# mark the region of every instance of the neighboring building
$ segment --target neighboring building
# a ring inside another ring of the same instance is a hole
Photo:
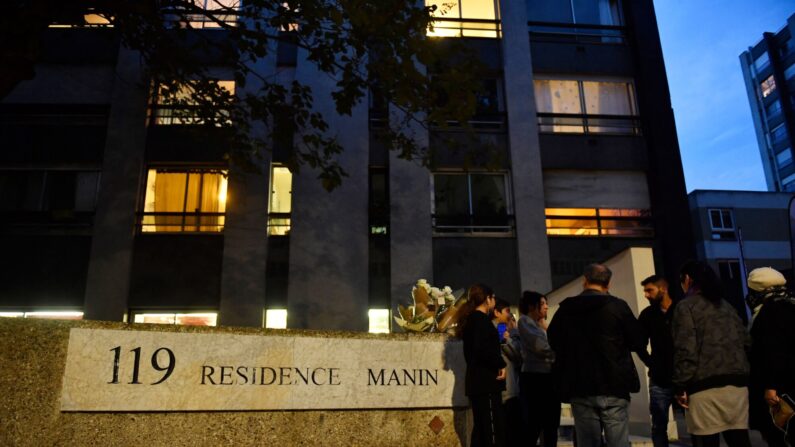
[[[744,297],[740,250],[740,239],[745,262],[746,273],[758,267],[772,267],[784,273],[790,283],[793,279],[793,273],[790,225],[790,202],[794,196],[790,193],[731,191],[694,190],[688,195],[698,258],[707,262],[719,273],[731,302],[741,307]]]
[[[740,59],[765,174],[769,191],[795,191],[795,164],[792,159],[795,140],[795,36],[795,13],[788,18],[786,26],[776,33],[764,33],[761,41],[740,55]]]
[[[605,260],[631,246],[653,247],[658,271],[674,275],[683,260],[693,255],[684,178],[652,0],[495,1],[465,0],[434,29],[440,39],[463,39],[490,69],[476,120],[481,142],[503,153],[501,169],[464,171],[461,157],[446,154],[432,173],[385,152],[375,138],[386,116],[376,101],[356,107],[351,117],[334,117],[328,77],[319,76],[302,51],[283,47],[266,62],[284,80],[296,79],[312,87],[318,109],[331,115],[330,124],[347,149],[340,162],[350,174],[339,189],[327,194],[310,170],[294,177],[282,164],[282,150],[263,162],[264,175],[241,174],[224,162],[225,130],[199,128],[158,100],[158,91],[130,82],[140,75],[139,57],[120,47],[112,28],[51,28],[47,33],[36,78],[22,84],[0,104],[0,193],[4,199],[0,244],[4,249],[0,287],[0,310],[20,312],[59,309],[82,311],[90,319],[260,326],[302,328],[368,330],[368,318],[388,328],[388,310],[410,300],[410,286],[420,278],[458,289],[477,281],[493,285],[500,296],[515,302],[523,289],[549,291],[579,276],[587,263]],[[453,131],[432,130],[423,135],[432,146],[441,138],[458,137]],[[222,66],[213,68],[226,89],[236,88]],[[218,39],[225,31],[205,29]]]

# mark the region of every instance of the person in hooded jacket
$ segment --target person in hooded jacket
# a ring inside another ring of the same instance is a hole
[[[775,426],[769,410],[777,408],[784,394],[795,400],[795,297],[787,290],[785,276],[771,267],[761,267],[750,272],[747,283],[749,291],[747,301],[753,312],[753,317],[750,331],[752,342],[750,358],[749,415],[749,425],[760,432],[770,447],[784,447],[789,443],[795,446],[795,418],[791,419],[788,425],[788,430],[782,430]]]
[[[564,299],[549,325],[548,340],[556,356],[551,370],[556,378],[561,401],[571,403],[578,447],[602,447],[602,430],[608,447],[629,447],[629,409],[630,393],[638,392],[640,388],[639,377],[630,353],[646,349],[641,328],[626,301],[612,296],[608,293],[612,272],[605,265],[591,264],[584,269],[584,290],[580,295]]]

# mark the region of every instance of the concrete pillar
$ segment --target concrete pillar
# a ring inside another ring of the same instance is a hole
[[[551,289],[551,273],[548,241],[546,236],[545,207],[539,137],[533,85],[532,66],[525,2],[501,0],[503,63],[511,165],[518,259],[519,281],[521,290],[535,290],[543,293]]]
[[[270,169],[271,153],[263,151],[261,160],[256,161],[261,172],[248,172],[231,165],[230,170],[224,233],[224,244],[219,311],[219,324],[227,326],[239,326],[262,327],[265,303],[268,207],[270,190]],[[276,71],[276,53],[275,48],[263,58],[257,60],[250,65],[254,73],[267,77]],[[245,86],[236,90],[239,97],[249,93],[257,94],[262,85],[261,79],[254,75],[248,75]],[[252,123],[251,133],[253,138],[267,138],[267,130],[262,123]]]
[[[146,141],[146,114],[148,87],[143,77],[140,55],[136,52],[122,47],[119,53],[111,102],[99,195],[93,228],[93,235],[86,287],[84,310],[86,319],[116,321],[122,320],[126,314],[131,272],[136,219],[138,204]]]
[[[426,279],[433,284],[433,249],[431,207],[430,172],[416,161],[411,162],[398,158],[396,153],[391,152],[389,161],[390,235],[391,310],[395,311],[398,304],[411,304],[411,288],[420,277]],[[419,147],[427,147],[429,140],[428,131],[417,125],[409,131]],[[400,119],[401,112],[392,113],[392,122]]]
[[[368,325],[367,313],[368,309],[368,113],[366,101],[356,106],[350,116],[338,116],[330,93],[335,89],[335,80],[319,71],[307,59],[307,52],[299,49],[295,80],[312,88],[315,110],[323,114],[333,134],[345,150],[337,159],[350,176],[344,178],[341,186],[330,193],[324,190],[316,172],[306,165],[293,179],[293,195],[291,220],[288,301],[288,328],[367,331]]]

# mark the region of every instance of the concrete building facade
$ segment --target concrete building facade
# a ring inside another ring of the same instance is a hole
[[[431,171],[398,159],[373,138],[393,113],[363,102],[346,118],[335,115],[329,78],[319,76],[303,51],[283,47],[256,63],[258,73],[299,81],[312,88],[317,109],[323,111],[346,150],[339,161],[350,175],[336,191],[326,193],[310,169],[293,176],[284,166],[284,151],[276,150],[261,162],[261,176],[241,171],[223,161],[229,138],[225,128],[206,129],[174,115],[142,77],[139,57],[122,46],[111,27],[48,29],[35,79],[21,83],[0,105],[0,191],[7,198],[0,240],[6,251],[0,284],[0,311],[24,313],[42,309],[79,311],[93,319],[326,329],[368,330],[370,309],[391,309],[410,300],[410,287],[419,277],[457,290],[477,281],[493,285],[498,295],[516,303],[522,290],[550,291],[579,276],[584,265],[607,259],[630,247],[653,247],[657,272],[672,273],[692,254],[692,237],[681,161],[652,1],[576,0],[572,2],[461,0],[459,18],[442,21],[435,29],[439,46],[458,38],[475,51],[489,70],[476,115],[477,143],[449,130],[418,131],[417,138],[433,146],[445,138],[495,148],[503,154],[500,169],[468,168],[456,154],[442,154]],[[233,82],[220,61],[207,61],[222,82]],[[206,29],[213,39],[223,39],[224,30]]]
[[[795,164],[793,160],[793,149],[795,141],[795,36],[795,13],[787,19],[787,24],[776,33],[768,32],[763,34],[763,39],[740,55],[740,60],[748,96],[762,162],[769,191],[795,191]]]

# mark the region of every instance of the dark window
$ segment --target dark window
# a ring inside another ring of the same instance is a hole
[[[712,239],[735,239],[735,229],[732,210],[728,209],[709,209],[708,212],[710,221],[710,225],[712,233]]]
[[[438,173],[433,175],[434,185],[434,210],[433,214],[434,230],[439,233],[511,233],[513,225],[509,199],[507,189],[507,174],[488,174]]]

